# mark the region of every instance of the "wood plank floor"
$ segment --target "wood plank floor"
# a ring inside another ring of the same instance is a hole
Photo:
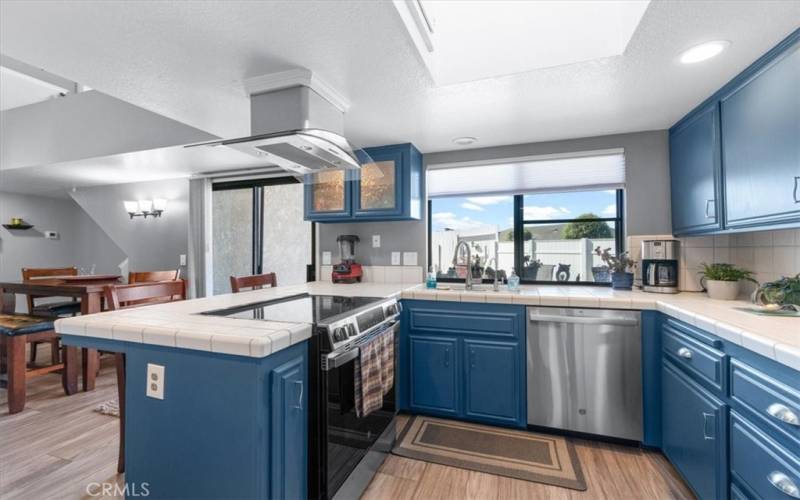
[[[35,499],[122,498],[111,495],[90,496],[86,488],[95,483],[122,484],[124,476],[116,474],[118,419],[91,411],[99,404],[116,396],[114,365],[105,360],[94,392],[81,392],[69,397],[63,395],[59,375],[48,375],[29,382],[27,409],[15,415],[7,414],[6,389],[0,389],[0,500]],[[545,499],[687,499],[693,496],[661,453],[578,439],[576,447],[589,489],[583,492],[418,461],[390,455],[362,498],[368,500],[427,500],[464,499],[487,500]],[[47,356],[43,345],[41,355]]]

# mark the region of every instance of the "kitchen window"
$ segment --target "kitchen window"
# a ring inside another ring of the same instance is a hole
[[[526,283],[608,284],[611,280],[608,268],[593,251],[596,247],[609,248],[616,254],[624,250],[624,157],[620,151],[598,155],[582,155],[576,158],[553,158],[488,165],[474,165],[440,168],[432,167],[428,174],[428,220],[429,264],[440,281],[463,281],[468,271],[463,258],[455,266],[453,260],[456,244],[465,240],[471,249],[470,271],[474,278],[492,281],[496,271],[500,279],[506,279],[513,271]]]

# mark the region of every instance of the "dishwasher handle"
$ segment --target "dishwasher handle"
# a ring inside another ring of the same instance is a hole
[[[589,317],[567,316],[540,314],[529,312],[529,322],[544,322],[567,323],[580,324],[603,325],[628,326],[634,326],[638,325],[638,319],[625,317]]]

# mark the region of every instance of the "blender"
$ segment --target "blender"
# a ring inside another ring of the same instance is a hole
[[[332,283],[352,283],[361,282],[362,278],[362,266],[355,262],[355,251],[356,243],[360,241],[358,236],[354,235],[341,235],[336,238],[339,245],[340,257],[341,262],[333,267],[332,278]]]

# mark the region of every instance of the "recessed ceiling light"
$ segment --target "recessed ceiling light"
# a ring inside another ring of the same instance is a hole
[[[718,55],[730,45],[730,42],[725,40],[717,40],[703,43],[692,47],[684,51],[680,55],[680,62],[684,64],[691,64],[703,61],[709,59]]]
[[[464,146],[472,144],[476,142],[477,138],[469,136],[465,136],[463,137],[459,137],[455,138],[452,142],[460,146]]]

